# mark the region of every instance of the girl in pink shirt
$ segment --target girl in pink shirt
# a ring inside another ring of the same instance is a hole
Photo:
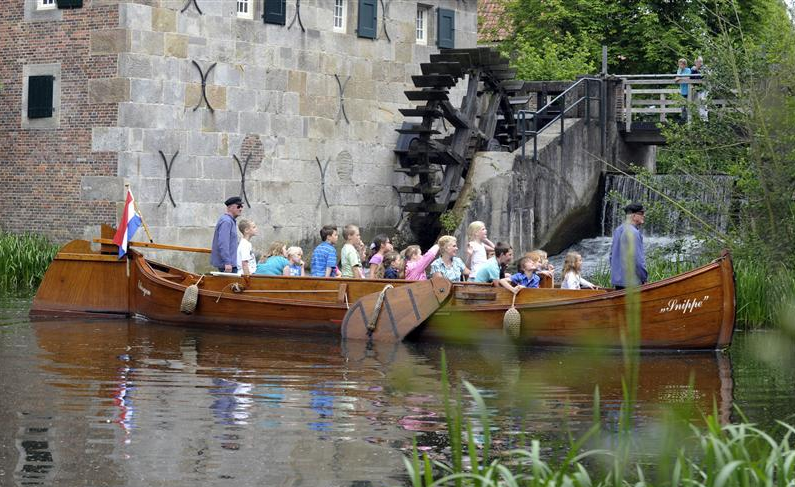
[[[435,244],[423,255],[421,255],[421,248],[417,245],[410,245],[403,251],[405,260],[405,280],[427,280],[426,269],[432,262],[435,258],[439,249],[439,245]]]

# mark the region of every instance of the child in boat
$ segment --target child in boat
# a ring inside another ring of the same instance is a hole
[[[256,274],[274,276],[280,276],[285,275],[285,270],[289,264],[287,257],[287,252],[286,243],[279,241],[274,241],[270,246],[268,255],[263,263],[257,265]]]
[[[542,264],[542,260],[541,256],[538,252],[534,251],[521,258],[518,263],[518,272],[512,275],[509,279],[512,285],[520,285],[527,288],[538,288],[540,283],[540,277],[536,274],[538,267]]]
[[[470,271],[459,257],[457,257],[458,249],[457,242],[454,236],[445,235],[439,238],[438,242],[440,249],[440,256],[431,265],[430,271],[432,276],[437,276],[444,277],[451,281],[458,281],[465,280],[469,276]]]
[[[394,251],[389,251],[384,254],[381,262],[378,266],[373,277],[380,279],[400,279],[402,270],[402,260],[400,254],[393,250]]]
[[[584,287],[594,289],[596,289],[596,286],[583,278],[580,275],[582,267],[582,258],[580,254],[572,251],[565,256],[563,268],[564,277],[560,287],[563,289],[580,289]]]
[[[284,276],[301,277],[305,275],[305,271],[303,259],[303,252],[301,248],[296,246],[292,246],[287,249],[287,256],[289,263],[284,272]]]
[[[439,250],[439,245],[435,243],[425,254],[421,254],[421,248],[417,245],[411,245],[404,249],[405,269],[405,280],[427,280],[426,269],[435,258]]]
[[[539,249],[535,251],[540,255],[541,261],[537,271],[538,275],[547,276],[554,282],[554,265],[551,264],[548,259],[548,255],[546,251]]]
[[[338,235],[336,227],[330,225],[326,225],[321,228],[320,233],[322,243],[315,248],[312,255],[311,266],[311,275],[314,277],[339,277],[339,271],[336,266],[337,255],[335,246],[338,239]]]
[[[360,232],[358,226],[351,224],[347,224],[343,230],[343,236],[346,242],[343,246],[341,252],[341,260],[340,264],[341,270],[341,276],[347,278],[363,278],[361,258],[357,247],[361,242]]]
[[[251,242],[251,238],[257,235],[258,230],[256,224],[250,220],[242,219],[238,223],[238,229],[242,234],[242,238],[239,243],[237,249],[237,269],[244,275],[249,275],[255,273],[257,269],[257,263]]]
[[[474,221],[469,225],[467,230],[468,240],[466,251],[466,257],[465,262],[471,270],[470,280],[473,280],[479,269],[488,259],[487,252],[494,250],[495,246],[487,237],[487,230],[483,221]]]
[[[504,287],[515,294],[525,287],[521,285],[513,286],[510,280],[501,276],[500,266],[509,264],[513,257],[513,249],[507,244],[502,242],[498,242],[494,249],[495,255],[484,263],[476,274],[475,282],[490,283],[495,287],[500,286]]]
[[[375,276],[378,267],[381,263],[384,255],[388,252],[393,251],[393,247],[389,238],[389,237],[383,234],[380,234],[375,236],[370,246],[370,251],[371,253],[368,262],[370,276]]]

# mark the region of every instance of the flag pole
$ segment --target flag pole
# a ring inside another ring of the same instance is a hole
[[[150,243],[154,243],[152,236],[141,212],[138,207],[137,202],[133,196],[133,202],[135,211],[140,216],[142,225],[148,238]],[[130,183],[125,183],[125,198],[128,191],[131,195]]]

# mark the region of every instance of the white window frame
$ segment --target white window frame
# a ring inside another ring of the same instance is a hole
[[[56,0],[36,0],[36,10],[52,10],[57,9],[57,5]]]
[[[347,16],[347,12],[348,0],[334,0],[333,13],[333,32],[344,33],[346,32]]]
[[[237,18],[246,19],[253,19],[254,17],[253,12],[254,8],[254,4],[253,0],[236,0],[236,14]]]
[[[417,11],[415,19],[415,30],[416,44],[423,45],[428,45],[430,13],[431,11],[429,7],[417,4]]]

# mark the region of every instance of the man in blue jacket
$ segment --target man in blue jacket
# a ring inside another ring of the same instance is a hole
[[[631,203],[624,208],[626,216],[625,222],[614,230],[610,255],[611,283],[617,290],[632,286],[636,286],[646,283],[648,276],[645,264],[643,241],[639,228],[645,221],[645,211],[642,205],[638,203]]]
[[[211,265],[222,272],[227,272],[236,273],[238,238],[236,219],[242,213],[243,203],[242,198],[235,196],[227,199],[224,203],[226,206],[226,211],[219,219],[216,225],[211,248]]]

